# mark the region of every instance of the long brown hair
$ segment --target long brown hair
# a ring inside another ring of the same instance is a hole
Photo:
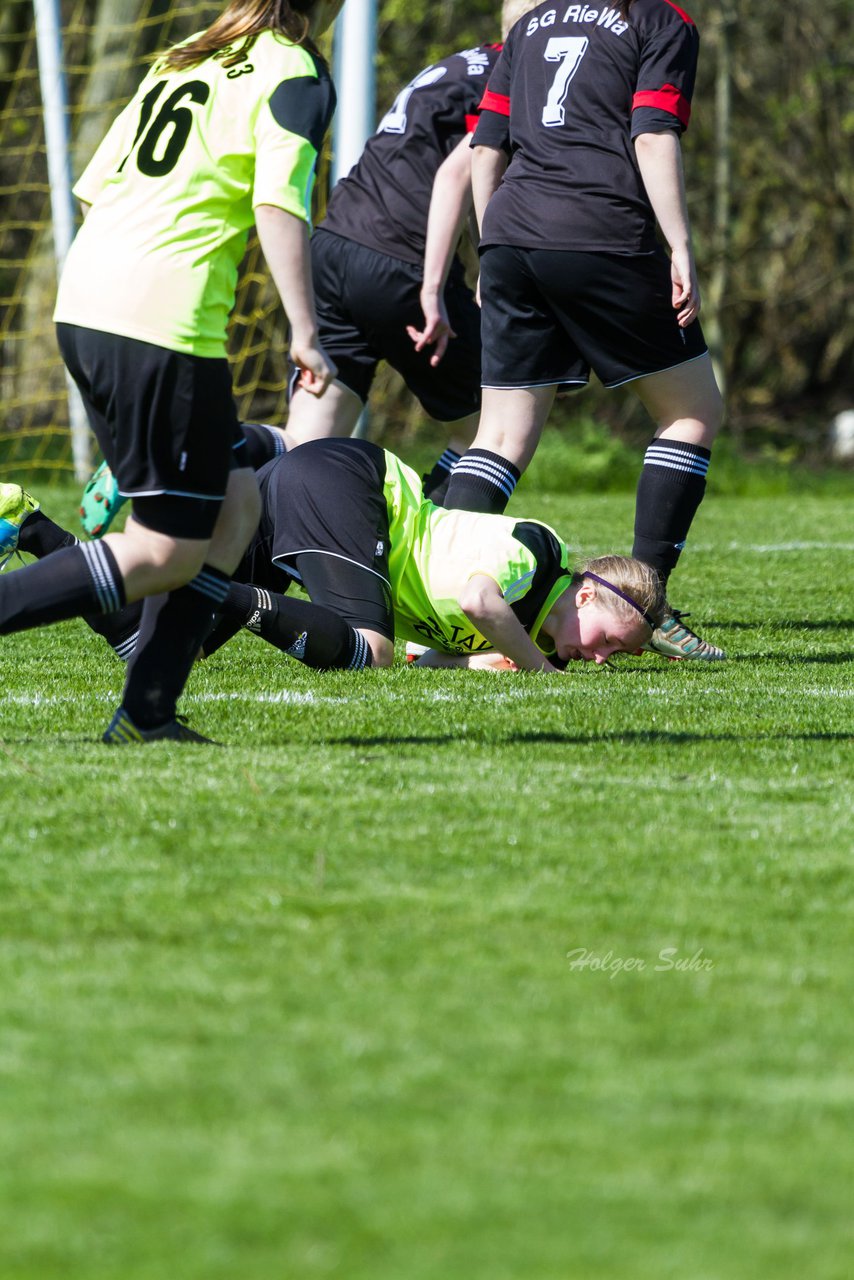
[[[233,66],[245,60],[252,45],[259,34],[269,30],[284,37],[292,43],[303,46],[317,56],[318,51],[309,37],[311,14],[318,0],[231,0],[222,14],[203,32],[189,42],[170,49],[159,61],[159,66],[165,71],[186,69],[196,65],[210,56],[228,50],[227,55],[221,59],[223,66]],[[243,41],[237,49],[232,47],[236,41]]]

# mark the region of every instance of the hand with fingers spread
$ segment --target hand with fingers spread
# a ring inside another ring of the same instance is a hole
[[[434,368],[438,366],[451,339],[456,337],[449,320],[443,297],[437,291],[425,288],[421,292],[420,299],[424,317],[424,325],[420,331],[411,325],[407,326],[407,333],[419,353],[432,345],[435,349],[430,357],[430,365]]]

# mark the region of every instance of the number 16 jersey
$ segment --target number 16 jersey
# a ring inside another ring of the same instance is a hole
[[[223,51],[186,70],[164,72],[156,63],[125,110],[118,116],[74,190],[79,199],[92,206],[71,248],[60,280],[55,320],[144,341],[172,350],[211,358],[225,355],[227,319],[233,306],[239,265],[257,204],[275,205],[307,223],[317,155],[335,106],[334,88],[324,67],[308,51],[268,31],[257,36],[243,60],[230,67],[222,65]]]

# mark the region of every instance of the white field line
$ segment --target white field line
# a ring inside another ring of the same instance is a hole
[[[732,541],[724,544],[702,543],[689,540],[688,546],[692,551],[713,552],[721,551],[762,554],[795,552],[819,550],[854,551],[854,542],[845,542],[798,540],[776,543],[747,543]]]
[[[288,690],[279,690],[270,692],[262,691],[257,693],[235,692],[192,694],[186,694],[186,702],[211,702],[244,701],[261,703],[306,705],[311,704],[347,704],[365,699],[362,692],[356,697],[342,697],[320,696],[313,693]]]
[[[189,693],[183,696],[187,705],[226,702],[237,702],[276,705],[344,705],[365,701],[365,694],[361,689],[351,697],[317,695],[309,691],[279,690],[280,691]],[[90,701],[114,706],[121,694],[117,692],[85,696],[69,694],[45,695],[37,692],[6,694],[1,701],[8,705],[38,708],[82,703]],[[584,687],[556,682],[552,687],[496,689],[489,700],[495,703],[540,699],[544,696],[559,697],[582,693],[587,698],[603,692],[588,684]],[[464,695],[442,690],[414,690],[406,694],[389,691],[378,695],[377,701],[394,702],[468,703],[469,699]],[[696,691],[681,693],[670,687],[652,687],[636,691],[647,697],[656,698],[675,704],[697,700]],[[814,688],[799,691],[798,698],[833,699],[854,697],[854,688]],[[704,698],[716,693],[729,695],[729,691],[719,687],[705,686],[702,692]]]
[[[251,693],[235,692],[186,694],[186,703],[205,703],[233,701],[278,704],[347,704],[365,698],[362,692],[357,698],[341,697],[322,697],[309,692],[282,690],[280,691]],[[84,698],[79,695],[44,695],[37,693],[8,694],[3,696],[3,703],[20,706],[45,707],[67,704],[78,704],[85,700],[114,705],[121,695],[117,692],[109,694],[97,694]]]

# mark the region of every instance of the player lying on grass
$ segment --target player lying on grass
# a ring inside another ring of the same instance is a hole
[[[258,474],[263,506],[259,529],[219,611],[220,619],[203,647],[208,655],[244,626],[301,662],[316,669],[355,669],[392,664],[395,637],[431,646],[421,665],[481,666],[501,654],[520,670],[559,672],[573,659],[603,663],[615,652],[634,652],[647,645],[667,606],[655,571],[627,557],[604,557],[574,569],[567,546],[548,525],[537,521],[439,508],[423,498],[419,476],[394,455],[364,440],[333,438],[308,443],[263,467]],[[39,511],[30,511],[19,527],[19,549],[43,556],[71,537]],[[137,620],[131,608],[90,622],[124,658],[133,650]],[[284,594],[294,578],[302,583],[310,601]]]

